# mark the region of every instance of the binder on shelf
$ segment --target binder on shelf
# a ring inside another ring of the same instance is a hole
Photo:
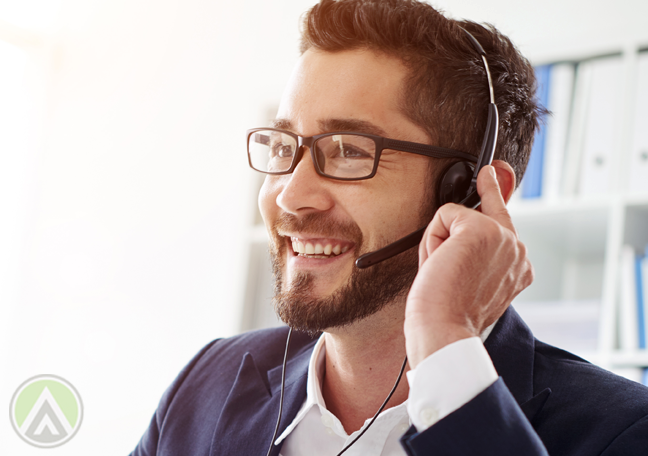
[[[578,193],[582,195],[605,194],[612,189],[613,168],[618,156],[618,124],[621,112],[623,78],[622,77],[622,60],[620,56],[595,59],[591,61],[591,84],[588,95],[589,99],[585,120],[585,128],[582,146],[582,159],[580,170]]]
[[[648,348],[648,308],[647,310],[648,302],[648,245],[646,245],[644,255],[637,257],[637,278],[636,276],[637,286],[638,306],[641,310],[639,325],[640,331],[642,331],[643,339],[643,345],[640,344],[640,348]]]
[[[648,192],[648,50],[639,54],[637,66],[636,83],[636,91],[633,99],[635,103],[630,164],[628,190],[632,193],[643,193]]]
[[[639,348],[640,344],[639,315],[640,313],[639,303],[637,297],[636,270],[636,259],[637,255],[633,247],[629,245],[624,245],[621,254],[620,284],[619,331],[619,341],[621,350],[635,350]],[[640,340],[644,340],[643,333]]]
[[[584,61],[577,64],[576,68],[573,101],[567,141],[567,155],[565,159],[565,165],[561,185],[561,193],[568,196],[575,195],[578,190],[579,181],[584,138],[587,124],[587,116],[589,109],[590,96],[593,76],[593,61]]]
[[[635,280],[638,316],[638,325],[639,347],[641,349],[645,349],[648,347],[646,337],[647,322],[646,321],[647,314],[646,309],[646,287],[643,281],[645,274],[646,265],[645,256],[636,255],[635,258],[635,275],[634,273]]]
[[[524,177],[521,183],[521,194],[522,198],[539,198],[542,194],[543,171],[546,131],[547,124],[546,121],[540,123],[540,127],[535,136],[533,145]],[[539,103],[544,107],[548,107],[548,103],[550,88],[550,83],[551,65],[543,65],[535,68],[535,73],[538,84],[538,87],[536,95]]]
[[[585,134],[582,146],[583,149],[579,187],[579,193],[584,195],[605,193],[610,190],[613,164],[615,159],[618,142],[617,123],[620,114],[622,71],[622,61],[620,57],[608,57],[595,60],[591,62],[592,68],[591,82],[588,107],[585,124]]]
[[[542,197],[548,200],[556,200],[560,195],[563,173],[572,106],[574,85],[575,63],[560,63],[551,66],[549,81],[548,108],[551,112],[547,120],[544,157],[544,167],[542,187]]]

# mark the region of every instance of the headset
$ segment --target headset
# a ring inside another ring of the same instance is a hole
[[[438,207],[450,202],[457,203],[475,210],[481,203],[477,190],[477,176],[483,167],[492,163],[497,141],[499,119],[497,107],[495,101],[492,80],[484,49],[472,34],[462,28],[467,35],[471,43],[482,59],[487,77],[490,97],[486,129],[476,166],[467,161],[460,161],[450,166],[445,172],[439,181],[437,192]],[[376,251],[362,255],[355,262],[356,267],[363,269],[388,259],[418,245],[421,242],[426,226]]]
[[[459,204],[475,210],[481,203],[477,190],[477,176],[483,167],[491,164],[494,154],[497,141],[499,119],[497,107],[495,101],[492,80],[484,49],[473,35],[464,28],[460,27],[467,35],[472,45],[481,56],[487,76],[490,99],[488,106],[488,115],[486,129],[476,166],[467,161],[459,161],[450,166],[444,173],[439,182],[437,194],[437,201],[439,206],[450,202]],[[359,257],[355,263],[358,268],[363,269],[381,262],[418,245],[421,242],[426,226],[376,251],[365,254]],[[266,456],[270,456],[280,425],[282,415],[285,380],[285,374],[292,329],[291,327],[288,333],[283,362],[279,411],[274,433]],[[401,379],[407,363],[407,357],[405,357],[396,381],[391,391],[370,422],[364,428],[355,439],[342,449],[336,456],[342,455],[362,436],[373,423],[389,401],[396,389]]]

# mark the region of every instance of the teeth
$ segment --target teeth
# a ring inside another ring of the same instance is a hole
[[[320,243],[315,244],[308,242],[304,243],[296,238],[292,238],[291,240],[293,251],[300,255],[324,255],[329,256],[334,255],[336,256],[346,252],[349,250],[349,246],[345,246],[328,244],[324,246]]]

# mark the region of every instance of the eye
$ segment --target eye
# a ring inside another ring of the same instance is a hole
[[[338,148],[340,158],[366,158],[371,156],[367,152],[360,148],[350,144],[344,144],[342,147]]]
[[[293,148],[289,145],[281,142],[277,142],[272,144],[271,155],[278,158],[291,158],[293,155]]]
[[[328,151],[327,156],[331,159],[372,159],[375,155],[375,146],[372,140],[362,136],[356,135],[346,135],[333,134],[329,138],[325,147]]]

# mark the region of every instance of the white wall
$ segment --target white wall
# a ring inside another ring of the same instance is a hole
[[[31,112],[6,115],[20,125],[36,124],[42,135],[21,133],[6,124],[2,132],[13,135],[14,141],[0,140],[0,169],[2,222],[0,295],[1,344],[0,403],[8,404],[14,389],[29,377],[47,372],[72,381],[84,399],[86,414],[80,433],[64,446],[50,450],[54,454],[125,454],[135,446],[154,410],[161,393],[195,352],[215,337],[233,335],[238,329],[244,280],[244,238],[256,197],[251,194],[243,133],[264,119],[266,106],[278,98],[297,53],[297,19],[307,2],[257,2],[251,10],[236,2],[168,1],[93,1],[62,2],[58,15],[58,30],[47,30],[43,47],[27,47],[31,77],[21,101],[37,93]],[[0,419],[0,454],[37,454],[14,434],[6,413]],[[15,74],[21,57],[14,56],[10,68]],[[34,138],[31,149],[20,145],[27,137]]]
[[[491,23],[511,38],[523,53],[535,63],[550,62],[559,59],[583,58],[594,54],[610,52],[618,52],[626,46],[639,44],[648,45],[648,3],[644,0],[622,0],[611,2],[603,0],[545,0],[541,1],[521,0],[497,0],[491,1],[469,0],[435,0],[430,3],[445,11],[451,17]]]
[[[31,376],[47,372],[72,381],[84,399],[86,415],[80,433],[70,442],[49,452],[54,455],[118,454],[130,451],[143,431],[165,386],[200,347],[215,337],[233,335],[238,329],[245,274],[245,238],[255,202],[243,144],[244,130],[260,124],[279,97],[297,53],[297,19],[313,0],[253,1],[232,2],[189,0],[63,0],[51,20],[26,21],[0,2],[0,38],[18,43],[20,48],[0,42],[0,123],[0,403],[8,404],[15,387]],[[648,1],[615,1],[613,8],[601,1],[549,0],[544,2],[443,0],[434,2],[455,16],[491,22],[507,33],[537,62],[623,47],[627,42],[648,44]],[[2,454],[29,455],[39,453],[14,435],[6,414],[0,420],[0,450]],[[35,35],[23,35],[8,27],[5,21],[40,31]],[[36,0],[30,13],[42,10]],[[41,37],[31,44],[25,36]]]

